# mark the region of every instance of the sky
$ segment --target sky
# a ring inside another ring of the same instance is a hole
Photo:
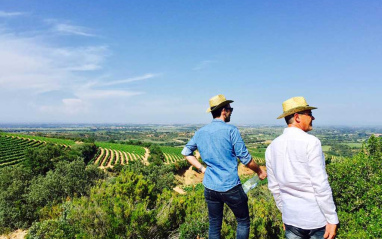
[[[382,2],[378,0],[319,0],[258,1],[244,0],[237,1],[215,0],[138,0],[89,1],[79,0],[0,0],[0,123],[91,123],[162,124],[202,124],[210,122],[212,118],[206,111],[212,96],[222,94],[235,102],[230,105],[235,109],[230,120],[233,125],[251,124],[284,125],[285,121],[276,119],[282,112],[282,102],[294,96],[304,96],[309,105],[317,107],[313,112],[316,125],[382,126]]]

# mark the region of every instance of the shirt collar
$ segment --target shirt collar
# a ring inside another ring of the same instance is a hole
[[[294,132],[298,131],[301,132],[306,133],[306,132],[299,128],[295,127],[291,126],[293,127],[288,127],[284,129],[284,133],[296,131]]]
[[[212,120],[212,122],[221,122],[225,123],[223,120],[215,118],[215,119]]]

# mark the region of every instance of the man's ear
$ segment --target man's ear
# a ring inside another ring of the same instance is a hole
[[[294,121],[298,123],[300,123],[301,119],[300,121],[300,115],[296,113],[294,115]]]
[[[226,114],[226,109],[224,107],[221,112],[222,113],[220,114],[225,116]]]

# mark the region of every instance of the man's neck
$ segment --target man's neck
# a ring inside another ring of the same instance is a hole
[[[293,127],[298,128],[304,131],[301,127],[300,125],[296,124],[288,124],[288,127]]]
[[[224,116],[219,116],[221,117],[217,117],[213,119],[222,120],[224,123],[225,121],[225,120]]]

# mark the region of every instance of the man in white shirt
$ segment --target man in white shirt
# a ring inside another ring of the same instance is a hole
[[[312,130],[312,122],[314,119],[311,110],[317,109],[308,105],[304,97],[294,97],[283,102],[283,113],[277,119],[284,118],[289,126],[284,129],[283,134],[276,138],[268,147],[265,154],[268,177],[268,186],[274,197],[277,207],[281,212],[284,225],[286,239],[325,238],[331,239],[335,237],[338,222],[338,217],[336,212],[331,189],[325,167],[325,161],[320,140],[314,136],[305,132]]]

